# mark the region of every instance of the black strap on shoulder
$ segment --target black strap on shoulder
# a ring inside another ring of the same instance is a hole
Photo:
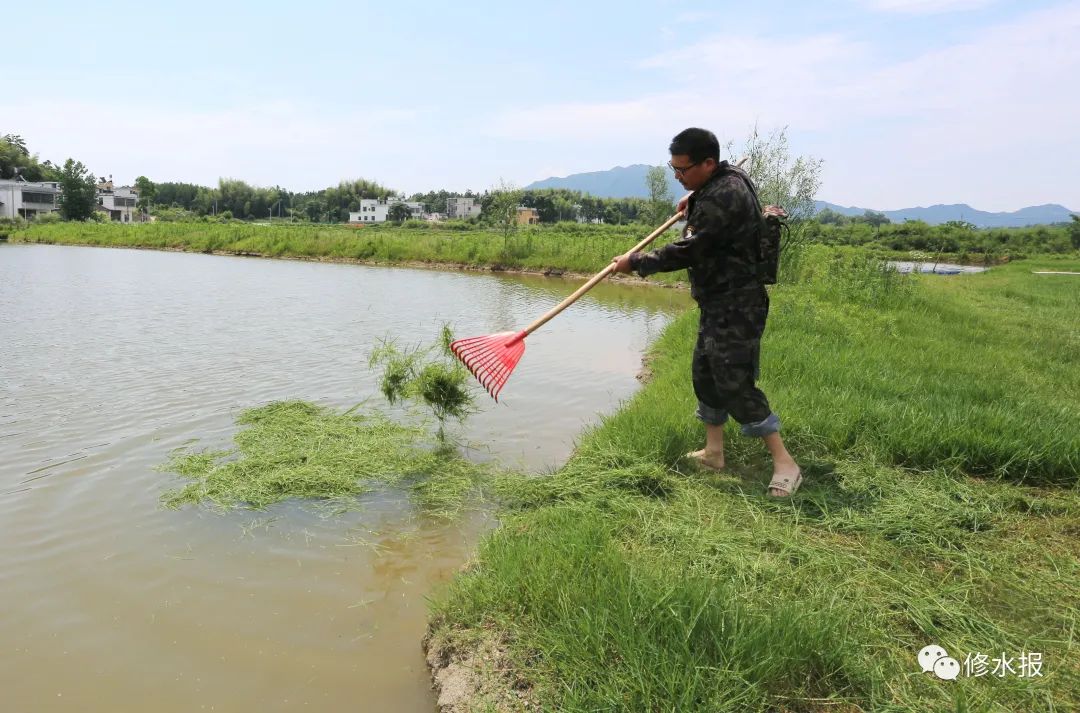
[[[763,211],[763,207],[757,193],[752,181],[747,173],[741,168],[732,164],[726,160],[718,164],[721,171],[729,172],[734,174],[741,178],[751,194],[755,204],[757,213],[760,215]]]

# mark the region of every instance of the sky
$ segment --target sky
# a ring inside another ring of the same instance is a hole
[[[4,60],[0,65],[0,134],[19,133],[41,160],[75,159],[125,185],[138,177],[213,185],[222,177],[303,192],[363,177],[407,194],[437,189],[482,191],[505,182],[522,186],[534,180],[639,163],[661,165],[672,136],[690,125],[712,129],[723,143],[741,144],[756,126],[762,133],[786,127],[791,154],[823,159],[820,200],[881,210],[961,202],[982,210],[1008,211],[1049,202],[1080,210],[1080,2],[984,0],[822,0],[818,2],[686,2],[682,0],[502,2],[278,2],[93,3],[52,0],[4,8]]]

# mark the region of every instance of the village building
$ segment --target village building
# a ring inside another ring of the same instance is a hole
[[[135,222],[137,215],[137,209],[138,195],[136,189],[129,186],[122,186],[115,189],[110,176],[109,180],[97,184],[97,201],[98,209],[107,213],[112,221],[126,223]]]
[[[360,211],[349,211],[349,222],[365,224],[382,223],[387,221],[391,207],[397,204],[403,204],[409,209],[410,218],[421,219],[425,216],[425,205],[418,202],[410,202],[399,199],[390,198],[385,200],[375,199],[360,199]]]
[[[469,197],[447,198],[447,217],[450,219],[465,219],[479,217],[481,213],[481,207],[475,198]]]
[[[20,179],[1,179],[0,184],[0,218],[17,218],[32,219],[37,215],[53,212],[59,209],[59,195],[61,191],[57,182],[30,182]]]
[[[517,225],[530,225],[540,223],[539,212],[535,208],[520,206],[517,208],[516,219]]]

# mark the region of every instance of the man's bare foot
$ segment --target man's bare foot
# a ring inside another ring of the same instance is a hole
[[[708,452],[705,448],[687,454],[687,458],[698,464],[700,466],[709,469],[719,471],[724,470],[725,464],[723,453],[717,454]]]
[[[773,477],[770,483],[768,492],[769,496],[779,498],[786,497],[794,493],[802,482],[801,469],[794,461],[775,463]]]

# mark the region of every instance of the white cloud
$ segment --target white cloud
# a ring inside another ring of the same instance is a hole
[[[501,175],[521,183],[537,178],[640,162],[661,163],[670,136],[689,125],[707,126],[723,139],[741,140],[756,122],[763,130],[788,125],[793,151],[826,159],[822,199],[883,209],[917,203],[965,201],[983,209],[1006,210],[1033,203],[1058,202],[1080,210],[1080,147],[1075,128],[1080,122],[1080,97],[1071,89],[1080,73],[1080,5],[1070,4],[1028,13],[1002,26],[970,30],[961,44],[927,50],[896,62],[863,38],[834,33],[798,37],[713,35],[687,47],[645,56],[625,69],[631,80],[654,89],[605,94],[606,100],[529,104],[527,92],[509,91],[476,112],[433,95],[422,106],[345,109],[340,101],[314,104],[275,101],[204,110],[178,102],[166,107],[144,101],[35,99],[23,91],[0,95],[0,111],[43,159],[77,158],[96,171],[126,182],[143,173],[153,179],[213,183],[223,175],[262,185],[281,184],[293,190],[321,188],[343,178],[366,176],[400,189],[488,187]],[[1002,159],[1020,164],[1014,178],[1001,178]]]
[[[918,57],[865,74],[842,88],[839,101],[870,127],[877,122],[888,123],[873,143],[882,164],[922,188],[924,201],[967,201],[987,209],[1012,209],[1033,203],[1060,202],[1071,208],[1080,207],[1080,176],[1075,175],[1080,155],[1075,129],[1080,119],[1080,98],[1065,89],[1068,79],[1080,73],[1080,46],[1073,40],[1080,28],[1080,7],[1072,6],[1033,13],[1014,23],[980,32],[963,44],[928,52]],[[879,194],[878,205],[897,208],[895,199]],[[1061,181],[1066,170],[1074,174],[1071,181]]]
[[[799,135],[813,135],[826,164],[826,196],[883,208],[910,201],[972,201],[985,209],[1012,209],[1034,202],[1059,201],[1072,208],[1080,208],[1080,143],[1075,140],[1080,115],[1080,96],[1068,89],[1080,71],[1080,5],[1068,4],[1028,14],[1007,24],[976,31],[962,44],[934,49],[904,61],[885,63],[868,45],[836,35],[810,36],[794,42],[779,38],[712,38],[687,48],[646,58],[639,66],[666,73],[673,89],[623,101],[521,107],[495,116],[493,130],[502,135],[541,141],[595,143],[654,137],[660,142],[685,125],[705,125],[724,137],[742,138],[755,121],[764,128],[788,125],[797,148]],[[1003,181],[996,170],[1004,157],[1023,160],[1023,180]],[[1066,171],[1073,174],[1069,184],[1059,180]]]
[[[596,103],[581,102],[512,108],[493,115],[489,129],[495,136],[524,140],[621,142],[654,134],[669,139],[674,127],[701,125],[741,130],[757,121],[768,123],[795,121],[790,118],[791,107],[802,106],[804,126],[817,111],[813,108],[818,98],[814,93],[824,77],[839,77],[845,67],[865,56],[866,46],[829,35],[788,42],[769,41],[758,38],[726,39],[718,36],[681,49],[647,58],[638,63],[639,68],[661,71],[671,76],[673,89],[634,99]]]

